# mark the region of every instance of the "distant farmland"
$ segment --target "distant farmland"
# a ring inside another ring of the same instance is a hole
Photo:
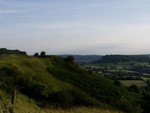
[[[121,83],[126,86],[128,86],[128,87],[132,85],[143,86],[147,86],[147,84],[142,80],[121,80]]]

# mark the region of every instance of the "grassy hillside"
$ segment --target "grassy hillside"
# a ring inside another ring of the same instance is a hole
[[[96,74],[89,73],[78,66],[71,61],[67,59],[63,59],[59,57],[54,56],[44,57],[32,57],[16,55],[6,55],[4,56],[0,56],[0,88],[2,93],[0,93],[0,97],[3,101],[7,100],[7,96],[10,97],[11,93],[14,89],[30,98],[34,100],[36,105],[43,108],[47,107],[51,107],[72,108],[82,106],[92,107],[96,107],[106,109],[117,109],[125,112],[132,113],[140,113],[141,111],[140,106],[139,108],[140,95],[135,93],[129,92],[125,87],[117,85],[111,80]]]

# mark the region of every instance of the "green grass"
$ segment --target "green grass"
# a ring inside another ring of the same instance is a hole
[[[142,80],[120,80],[123,85],[128,86],[128,87],[132,85],[143,86],[147,86],[147,84]]]
[[[36,104],[30,103],[28,102],[30,101],[33,101],[31,100],[26,99],[29,101],[23,101],[21,100],[23,99],[19,100],[19,98],[16,102],[15,109],[15,113],[22,113],[20,112],[27,113],[122,113],[124,112],[120,112],[116,110],[110,110],[98,108],[92,107],[86,107],[70,108],[64,108],[66,109],[58,108],[40,108],[35,105]]]
[[[117,110],[111,109],[104,109],[96,107],[84,107],[84,106],[68,108],[63,108],[47,107],[41,108],[36,105],[36,101],[32,99],[27,97],[27,96],[20,94],[22,93],[17,92],[16,94],[17,94],[15,99],[14,112],[15,113],[124,113],[122,112]],[[5,113],[9,113],[9,109],[11,108],[10,105],[10,97],[11,96],[7,97],[7,102],[6,100],[0,103],[0,112]],[[1,91],[0,94],[0,95],[4,95],[5,94],[1,94],[5,92]]]
[[[44,109],[35,109],[25,110],[24,113],[124,113],[122,112],[111,110],[105,110],[97,108],[93,108],[79,107],[81,108],[69,109],[65,109],[67,110],[61,109],[52,109],[48,108]],[[18,112],[17,110],[16,113],[20,113],[20,111]]]

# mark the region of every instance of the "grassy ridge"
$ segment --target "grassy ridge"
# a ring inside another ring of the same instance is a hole
[[[1,90],[6,92],[9,95],[13,89],[15,89],[22,94],[23,94],[34,100],[36,105],[41,107],[48,106],[58,106],[64,108],[68,108],[83,106],[92,107],[90,106],[102,108],[109,109],[115,108],[129,113],[137,113],[141,112],[140,108],[138,104],[139,99],[139,95],[134,93],[129,92],[128,90],[121,86],[116,86],[113,81],[104,77],[94,74],[89,73],[78,66],[72,62],[63,59],[58,57],[52,56],[46,57],[46,58],[11,55],[7,56],[0,56],[0,86]],[[0,97],[4,97],[1,94]]]

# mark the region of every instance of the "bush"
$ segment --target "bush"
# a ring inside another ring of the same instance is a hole
[[[72,106],[72,103],[73,99],[71,95],[67,92],[63,91],[58,91],[60,92],[53,92],[49,98],[50,98],[50,101],[56,104],[58,105],[56,106],[63,107],[68,107]]]
[[[122,97],[122,98],[119,99],[116,103],[116,108],[118,108],[120,110],[125,112],[126,113],[141,113],[142,111],[142,110],[139,105],[135,104],[133,102],[132,103],[130,99],[130,101]]]
[[[116,86],[121,86],[121,82],[119,80],[115,80],[114,83]]]
[[[46,52],[44,51],[42,51],[40,55],[42,56],[40,57],[45,57],[46,56]]]
[[[140,91],[139,87],[136,85],[132,85],[128,88],[129,90],[129,91],[137,93],[141,92]]]
[[[35,53],[34,56],[37,57],[39,56],[39,53]]]

